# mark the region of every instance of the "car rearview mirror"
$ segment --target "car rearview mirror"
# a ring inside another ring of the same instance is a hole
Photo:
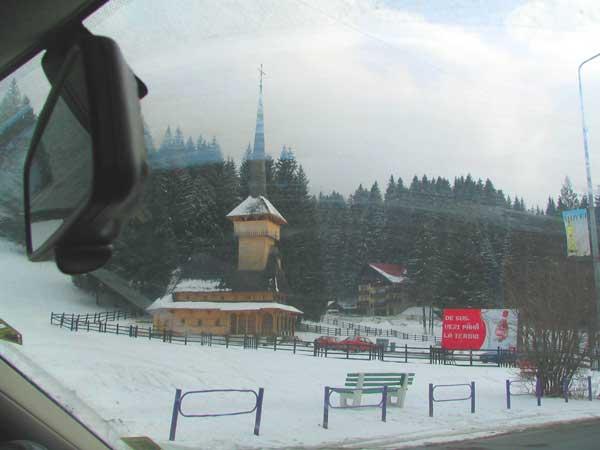
[[[92,36],[81,40],[71,48],[63,60],[49,96],[39,118],[26,161],[24,175],[27,252],[32,262],[54,258],[58,266],[63,272],[71,274],[88,272],[106,264],[112,253],[112,242],[127,219],[140,191],[146,168],[143,129],[136,80],[124,60],[116,43],[108,38]]]

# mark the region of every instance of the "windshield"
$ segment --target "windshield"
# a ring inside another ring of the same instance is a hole
[[[0,83],[0,327],[0,352],[113,445],[124,445],[120,438],[146,436],[165,448],[277,448],[396,447],[471,438],[519,428],[593,417],[598,393],[597,305],[600,276],[596,224],[600,159],[595,134],[600,128],[600,60],[589,60],[577,75],[580,63],[600,52],[600,8],[596,3],[525,0],[432,2],[371,0],[133,1],[111,1],[84,22],[91,32],[115,39],[133,71],[148,86],[149,94],[141,101],[149,174],[140,200],[115,244],[113,257],[102,269],[72,278],[60,273],[52,262],[29,263],[24,253],[23,166],[37,120],[49,90],[38,56]],[[69,152],[90,142],[85,130],[66,120],[53,130],[53,143],[61,135]],[[77,171],[82,185],[91,174]]]

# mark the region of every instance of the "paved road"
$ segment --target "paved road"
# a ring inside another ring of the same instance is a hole
[[[593,450],[600,449],[600,419],[592,421],[578,422],[566,424],[558,424],[547,427],[533,429],[486,438],[442,444],[420,446],[406,450],[499,450],[532,449],[562,449]]]

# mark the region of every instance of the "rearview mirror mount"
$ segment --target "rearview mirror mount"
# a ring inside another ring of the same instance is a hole
[[[66,55],[38,121],[25,163],[24,175],[26,240],[28,257],[33,261],[49,260],[53,257],[61,271],[70,274],[84,273],[99,268],[109,260],[112,253],[112,243],[118,235],[141,191],[141,185],[147,171],[142,121],[136,81],[115,42],[105,37],[89,36],[77,42]]]

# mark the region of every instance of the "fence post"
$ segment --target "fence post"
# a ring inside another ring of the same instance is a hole
[[[296,348],[297,342],[295,338],[293,341],[293,354],[297,353],[296,352]]]
[[[472,349],[470,349],[469,358],[470,366],[474,365],[473,364],[473,353]]]
[[[471,413],[475,413],[475,383],[473,380],[471,383]]]
[[[386,422],[387,408],[388,389],[388,385],[384,385],[383,389],[382,398],[382,422]]]
[[[408,361],[408,355],[407,344],[405,344],[405,363],[409,362]]]
[[[172,417],[169,438],[170,441],[174,441],[175,439],[177,423],[179,412],[180,403],[181,395],[181,389],[176,389],[175,397],[173,407]]]
[[[506,383],[506,401],[507,409],[511,409],[510,389],[510,381],[511,380],[507,379],[505,385]]]
[[[328,429],[328,413],[329,399],[330,391],[329,393],[330,388],[326,386],[324,389],[324,404],[323,419],[323,423],[322,425],[324,429]]]
[[[429,354],[430,364],[432,364],[434,363],[433,358],[433,347],[431,344],[429,347]]]
[[[184,345],[187,345],[188,337],[188,332],[186,329],[184,340]]]
[[[591,376],[589,376],[587,377],[588,385],[588,397],[589,401],[592,401],[592,381]]]
[[[346,344],[346,359],[349,359],[349,351],[350,345],[348,344]]]
[[[541,381],[539,375],[539,373],[536,377],[536,386],[535,388],[536,390],[537,406],[541,406]]]
[[[500,367],[501,367],[501,350],[499,346],[497,348],[497,366]]]
[[[119,335],[119,323],[117,323],[116,328],[116,334]]]
[[[433,417],[433,390],[434,390],[432,382],[431,384],[430,382],[428,391],[429,409],[429,417]]]
[[[260,427],[262,411],[262,407],[264,392],[264,388],[260,387],[259,390],[257,400],[256,416],[255,419],[254,433],[257,437],[259,435],[259,431]]]
[[[148,335],[150,341],[152,338],[152,326],[149,326],[148,329]]]
[[[565,377],[563,379],[563,394],[565,401],[565,403],[568,403],[569,398],[568,387],[568,379],[569,378]]]
[[[274,339],[274,351],[278,350],[277,349],[277,336],[275,336]]]
[[[225,336],[225,340],[226,348],[230,347],[229,346],[229,335],[227,335]]]

